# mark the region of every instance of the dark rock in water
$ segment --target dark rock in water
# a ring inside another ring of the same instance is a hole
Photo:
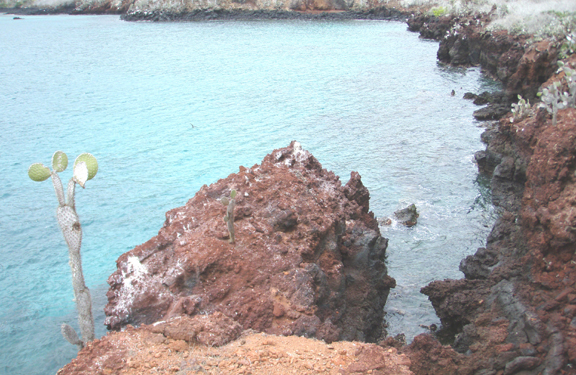
[[[419,216],[415,204],[413,204],[408,207],[394,212],[394,215],[398,221],[402,224],[406,226],[411,227],[417,224],[417,219]]]
[[[473,112],[473,116],[478,120],[497,120],[503,117],[510,112],[510,106],[505,104],[491,104],[486,107]]]
[[[186,205],[166,212],[166,221],[157,236],[120,257],[117,262],[117,270],[109,278],[108,304],[105,309],[106,323],[110,329],[119,330],[129,325],[149,324],[179,316],[194,316],[219,312],[239,323],[243,328],[273,334],[313,337],[327,341],[344,340],[377,341],[382,335],[383,310],[390,288],[395,287],[395,280],[388,276],[384,261],[388,241],[380,235],[377,222],[369,208],[369,193],[362,183],[358,173],[353,172],[349,182],[344,187],[333,172],[323,169],[319,161],[294,141],[289,147],[273,151],[258,165],[248,168],[241,167],[239,172],[201,189]],[[222,220],[226,210],[219,199],[230,194],[231,189],[237,189],[235,217],[236,244],[228,244],[226,224]]]
[[[488,92],[485,91],[479,95],[477,95],[473,102],[473,104],[478,105],[484,105],[493,101],[492,95]]]
[[[406,339],[405,334],[401,333],[393,337],[389,336],[384,340],[377,344],[383,347],[393,347],[397,349],[399,349],[406,345]]]
[[[473,93],[469,92],[466,92],[463,97],[463,99],[472,100],[477,98],[477,95]]]
[[[478,105],[484,105],[488,103],[490,101],[486,98],[481,96],[477,96],[473,101],[473,104]]]

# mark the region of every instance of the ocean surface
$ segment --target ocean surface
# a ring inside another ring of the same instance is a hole
[[[66,244],[55,219],[57,201],[50,181],[32,182],[26,174],[30,164],[40,162],[49,165],[56,149],[67,153],[71,161],[82,152],[90,152],[100,161],[98,174],[76,193],[76,206],[83,228],[83,263],[86,282],[92,292],[98,337],[105,334],[103,310],[108,277],[115,269],[116,258],[157,234],[169,209],[183,205],[203,186],[261,161],[265,155],[296,140],[345,183],[353,171],[358,171],[371,194],[371,210],[379,217],[389,216],[396,210],[415,202],[421,215],[417,226],[409,229],[395,224],[380,229],[389,240],[388,271],[398,282],[386,308],[389,334],[405,333],[409,341],[431,323],[440,323],[426,297],[418,290],[435,279],[462,278],[457,264],[483,244],[495,217],[486,185],[478,177],[472,154],[483,147],[479,139],[483,128],[471,116],[476,107],[461,97],[467,91],[495,90],[498,86],[482,76],[478,69],[453,69],[436,63],[437,43],[420,39],[402,23],[381,21],[345,21],[339,22],[277,21],[166,23],[127,23],[114,16],[25,16],[20,20],[0,14],[0,300],[0,374],[53,374],[75,356],[77,350],[60,336],[60,325],[65,322],[77,327]],[[71,177],[71,168],[60,175],[65,182]]]

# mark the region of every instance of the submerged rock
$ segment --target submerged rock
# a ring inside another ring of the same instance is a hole
[[[507,103],[503,104],[493,103],[495,104],[490,104],[485,107],[480,109],[473,112],[473,116],[478,120],[482,121],[493,120],[497,120],[503,117],[509,113],[511,106]]]
[[[293,141],[289,147],[277,150],[266,156],[261,164],[248,168],[240,167],[240,171],[201,189],[185,206],[166,212],[166,221],[157,236],[120,257],[117,262],[117,271],[110,276],[105,322],[109,329],[118,330],[128,325],[150,324],[176,316],[194,316],[219,312],[239,323],[244,328],[274,334],[314,337],[328,341],[343,340],[377,341],[382,333],[383,308],[390,289],[395,286],[395,280],[388,276],[384,261],[388,241],[381,236],[373,213],[369,211],[369,192],[363,185],[358,173],[352,172],[350,180],[344,187],[336,175],[322,168],[319,161]],[[234,224],[236,243],[227,243],[228,233],[224,220],[225,208],[218,199],[229,194],[232,189],[237,190]]]

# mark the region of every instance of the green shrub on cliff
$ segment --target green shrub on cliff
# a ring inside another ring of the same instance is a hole
[[[433,16],[434,15],[436,17],[440,17],[445,15],[448,14],[448,10],[444,7],[434,7],[430,10]]]

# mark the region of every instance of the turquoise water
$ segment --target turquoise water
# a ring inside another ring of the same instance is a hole
[[[103,309],[108,277],[114,270],[117,257],[155,235],[162,225],[165,211],[184,204],[201,187],[237,171],[240,165],[252,166],[275,148],[285,147],[295,138],[346,183],[351,171],[358,171],[371,193],[371,209],[381,218],[412,202],[420,209],[419,224],[411,230],[394,225],[381,229],[389,239],[389,273],[399,281],[387,307],[390,334],[404,332],[410,338],[424,330],[418,326],[439,320],[419,289],[434,279],[459,278],[458,261],[482,245],[494,218],[485,187],[478,182],[472,153],[483,148],[480,142],[481,127],[471,117],[474,106],[461,98],[465,91],[491,90],[495,85],[482,77],[478,70],[453,69],[436,65],[437,43],[421,40],[399,22],[308,22],[304,21],[270,22],[126,23],[113,16],[36,16],[13,21],[12,16],[0,15],[0,238],[0,374],[52,374],[74,357],[76,350],[59,335],[62,321],[76,325],[66,246],[55,219],[56,199],[50,182],[35,183],[27,178],[27,166],[38,161],[49,165],[53,151],[64,150],[72,159],[82,152],[91,152],[99,159],[99,174],[76,193],[76,205],[83,227],[83,260],[86,282],[93,294],[98,337],[105,334]],[[60,174],[67,181],[71,171]]]

